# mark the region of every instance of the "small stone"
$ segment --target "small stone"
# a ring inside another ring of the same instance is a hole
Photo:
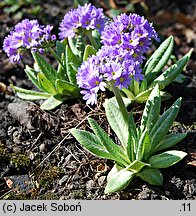
[[[98,178],[98,185],[101,186],[104,184],[106,177],[107,176],[102,176]]]
[[[64,175],[59,181],[59,185],[61,186],[67,181],[68,177],[68,175]]]
[[[39,147],[40,152],[44,152],[46,148],[46,146],[43,142]]]
[[[29,156],[28,156],[30,160],[34,160],[35,156],[35,155],[31,150],[29,153]]]
[[[90,190],[95,186],[95,182],[92,180],[90,180],[86,182],[86,190]]]

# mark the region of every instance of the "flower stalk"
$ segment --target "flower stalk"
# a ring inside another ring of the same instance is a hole
[[[114,81],[110,81],[110,86],[115,96],[121,112],[122,112],[123,117],[126,123],[128,124],[128,112],[125,105],[119,90],[116,86],[115,88]]]

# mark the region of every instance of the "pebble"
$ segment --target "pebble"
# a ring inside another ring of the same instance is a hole
[[[39,147],[40,152],[44,152],[46,148],[46,146],[43,142]]]
[[[101,186],[103,185],[106,179],[106,176],[102,176],[98,178],[98,185]]]
[[[67,181],[68,177],[68,175],[64,175],[59,181],[59,185],[61,186]]]
[[[90,190],[95,186],[95,182],[92,180],[90,180],[86,182],[86,190]]]

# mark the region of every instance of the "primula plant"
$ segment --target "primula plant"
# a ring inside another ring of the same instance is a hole
[[[120,89],[120,94],[128,99],[128,101],[145,102],[155,85],[159,83],[161,90],[175,80],[186,65],[191,55],[191,51],[161,74],[161,71],[164,67],[170,58],[174,44],[172,36],[165,40],[144,65],[147,51],[149,50],[153,40],[159,41],[158,36],[152,24],[148,22],[145,18],[135,14],[128,15],[124,14],[119,15],[112,20],[110,20],[104,16],[103,9],[97,8],[90,4],[86,4],[83,6],[79,5],[75,8],[66,13],[59,27],[59,41],[55,35],[51,33],[53,27],[49,25],[45,26],[39,24],[37,20],[24,20],[17,24],[12,32],[5,38],[3,46],[4,50],[12,61],[19,62],[24,58],[27,50],[31,51],[35,64],[34,68],[26,66],[25,71],[29,78],[40,91],[31,91],[12,86],[15,90],[20,98],[30,100],[47,99],[41,106],[42,109],[52,109],[59,105],[64,101],[71,98],[77,98],[82,96],[86,103],[93,105],[97,103],[97,97],[100,91],[107,89],[112,90],[115,94],[116,88]],[[43,56],[48,54],[49,51],[56,60],[58,64],[55,69]],[[161,91],[162,96],[167,96],[169,95]]]
[[[159,169],[169,167],[175,164],[185,157],[187,153],[176,150],[165,150],[175,145],[183,139],[187,134],[180,133],[176,134],[168,132],[173,123],[176,116],[179,110],[181,102],[181,97],[167,110],[160,116],[161,99],[159,87],[157,84],[151,93],[146,104],[142,117],[140,126],[136,127],[132,113],[129,114],[128,122],[125,120],[123,115],[117,105],[110,100],[105,101],[105,108],[107,119],[111,127],[120,141],[122,145],[120,146],[114,143],[112,139],[108,135],[93,119],[89,118],[88,121],[94,133],[82,130],[76,129],[75,128],[70,130],[72,134],[82,146],[93,154],[103,158],[112,160],[116,163],[107,176],[107,184],[105,189],[105,193],[115,192],[126,188],[134,177],[139,177],[143,180],[153,185],[162,185],[163,181],[163,177]]]
[[[105,17],[102,9],[98,9],[90,4],[82,6],[79,5],[77,9],[74,9],[65,14],[64,18],[60,24],[59,31],[59,36],[60,42],[55,35],[51,33],[53,26],[48,25],[46,26],[40,25],[37,20],[30,20],[26,19],[17,24],[14,29],[5,39],[3,44],[3,48],[12,62],[20,62],[25,56],[25,51],[30,51],[35,61],[34,68],[32,68],[27,65],[25,71],[29,78],[40,91],[27,90],[12,85],[17,94],[20,98],[29,100],[46,99],[46,100],[41,106],[42,109],[52,109],[59,105],[64,101],[68,99],[80,97],[80,90],[76,82],[76,76],[78,68],[83,61],[87,60],[88,56],[94,54],[99,49],[100,32],[103,30],[105,22]],[[48,54],[49,51],[56,60],[58,64],[56,70],[46,59],[42,56]]]
[[[101,35],[101,42],[103,45],[96,55],[91,57],[85,62],[81,66],[78,71],[77,77],[78,85],[84,90],[80,93],[84,94],[84,98],[88,103],[92,104],[96,103],[97,98],[97,94],[99,90],[103,91],[106,86],[111,89],[107,82],[113,81],[114,86],[116,86],[120,89],[122,94],[130,99],[130,101],[135,101],[141,103],[146,101],[150,93],[156,84],[159,83],[162,90],[168,85],[175,80],[179,81],[182,75],[179,77],[180,74],[185,67],[190,57],[192,50],[181,59],[162,73],[160,72],[166,65],[171,56],[174,44],[174,41],[172,36],[165,40],[150,58],[149,58],[144,67],[143,66],[146,52],[149,50],[153,40],[159,41],[157,34],[152,25],[145,19],[136,14],[131,14],[129,15],[123,14],[116,17],[106,25]],[[161,91],[161,95],[168,99],[169,94]]]

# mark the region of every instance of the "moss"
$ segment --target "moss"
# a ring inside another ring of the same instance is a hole
[[[9,163],[10,155],[11,154],[8,154],[6,145],[1,143],[0,144],[0,165],[7,165]]]
[[[11,156],[10,160],[10,164],[20,172],[29,170],[30,164],[31,163],[29,158],[22,154],[18,154],[12,153]]]
[[[43,170],[39,176],[37,173],[37,181],[39,185],[40,188],[42,188],[42,190],[46,190],[50,189],[51,185],[52,187],[53,182],[57,180],[58,179],[63,176],[64,172],[64,170],[63,169],[56,166],[51,167],[47,167],[49,168]]]
[[[37,197],[39,200],[59,200],[59,199],[58,195],[54,193],[49,192],[47,193],[46,193]]]

